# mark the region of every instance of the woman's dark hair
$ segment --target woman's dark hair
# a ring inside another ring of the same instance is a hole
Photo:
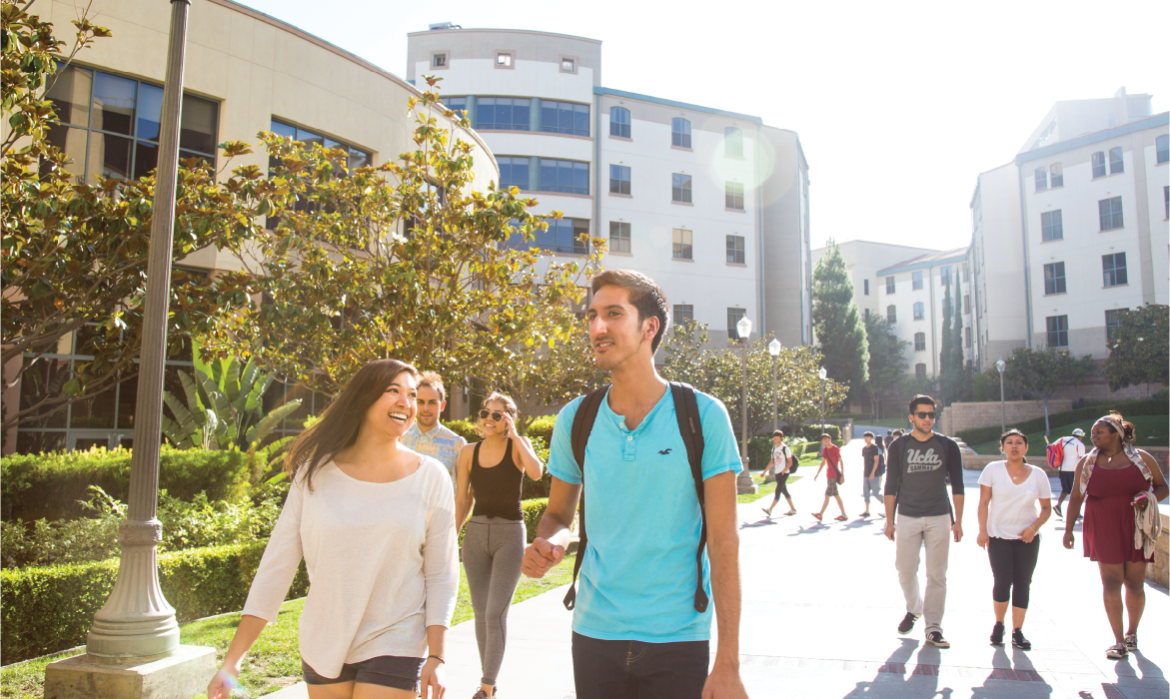
[[[300,434],[290,447],[285,459],[284,468],[294,478],[302,476],[311,491],[311,476],[320,466],[338,452],[355,443],[367,411],[382,395],[399,375],[406,373],[417,379],[418,373],[414,367],[398,360],[385,359],[368,362],[348,382],[337,397],[323,413],[320,421]]]
[[[937,408],[935,400],[931,396],[923,394],[917,394],[910,400],[909,407],[909,413],[912,414],[916,411],[916,407],[921,404],[929,405],[933,408]]]
[[[1129,444],[1133,442],[1135,438],[1135,427],[1131,422],[1125,421],[1121,413],[1115,410],[1111,410],[1108,415],[1099,419],[1098,422],[1104,421],[1108,423],[1111,427],[1119,436],[1121,440],[1124,444]]]
[[[1002,434],[1000,440],[1001,447],[1003,446],[1007,438],[1011,436],[1019,436],[1024,442],[1026,447],[1028,444],[1028,438],[1022,431],[1016,428],[1012,428]]]

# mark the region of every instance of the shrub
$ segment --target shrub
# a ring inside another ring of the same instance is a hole
[[[538,437],[544,440],[546,444],[551,443],[551,436],[555,423],[556,415],[544,415],[534,419],[528,428],[526,434],[529,438]]]
[[[524,521],[527,532],[527,541],[530,543],[535,539],[539,522],[547,507],[548,502],[547,498],[535,498],[521,501],[522,506]]]
[[[113,497],[124,501],[128,499],[131,455],[130,449],[97,450],[6,456],[0,461],[0,499],[2,503],[2,519],[9,520],[19,518],[25,521],[71,519],[86,516],[85,508],[79,503],[89,500],[89,486],[96,485]],[[181,500],[191,500],[197,493],[205,492],[209,500],[234,500],[247,494],[251,482],[259,478],[267,468],[267,450],[244,452],[234,449],[207,451],[200,449],[180,450],[163,445],[160,458],[159,487]]]
[[[831,435],[833,443],[840,444],[841,437],[839,425],[826,424],[822,426],[816,425],[806,425],[799,428],[799,436],[810,442],[819,443],[821,434],[827,433]]]
[[[458,420],[441,423],[446,427],[456,434],[462,437],[469,443],[479,442],[482,438],[478,430],[478,427],[474,421],[469,419],[465,420]]]
[[[0,606],[0,651],[6,664],[83,644],[95,613],[102,607],[114,585],[118,568],[117,559],[91,563],[38,567],[0,571],[4,593]],[[265,546],[265,541],[231,546],[211,547],[163,554],[158,557],[160,585],[167,600],[176,610],[179,620],[183,621],[242,608]],[[308,578],[303,563],[289,591],[289,598],[302,597],[308,591]]]
[[[1049,426],[1053,429],[1078,422],[1099,417],[1110,409],[1115,409],[1127,416],[1146,415],[1170,415],[1170,404],[1166,400],[1155,398],[1123,402],[1103,403],[1049,415]],[[999,425],[991,426],[959,431],[953,436],[970,445],[998,441],[1002,433]],[[1044,417],[1041,417],[1008,425],[1017,428],[1026,433],[1042,432],[1045,427]]]

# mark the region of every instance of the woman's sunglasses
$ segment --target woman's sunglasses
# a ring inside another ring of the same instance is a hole
[[[479,418],[482,420],[486,420],[490,417],[492,421],[498,422],[502,420],[505,414],[501,411],[493,411],[486,409],[481,409],[478,414]]]

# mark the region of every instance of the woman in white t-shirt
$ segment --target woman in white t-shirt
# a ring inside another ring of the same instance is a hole
[[[1027,464],[1024,458],[1028,449],[1027,437],[1018,429],[1010,429],[1001,436],[1001,450],[1008,459],[989,463],[980,475],[979,532],[976,543],[987,550],[994,578],[993,604],[996,620],[991,637],[991,645],[1004,645],[1004,624],[1009,598],[1012,604],[1013,629],[1012,645],[1023,650],[1031,650],[1031,644],[1021,632],[1028,604],[1030,583],[1037,561],[1040,543],[1038,530],[1051,516],[1051,484],[1041,468]]]

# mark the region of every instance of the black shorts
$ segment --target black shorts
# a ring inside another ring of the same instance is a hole
[[[1059,472],[1059,479],[1062,493],[1069,494],[1070,498],[1073,491],[1075,475],[1075,471],[1062,471]]]
[[[304,680],[308,685],[321,685],[354,682],[411,691],[419,691],[419,680],[424,659],[411,657],[389,656],[378,656],[358,663],[344,664],[340,676],[336,678],[323,677],[316,672],[302,659],[302,668]]]

